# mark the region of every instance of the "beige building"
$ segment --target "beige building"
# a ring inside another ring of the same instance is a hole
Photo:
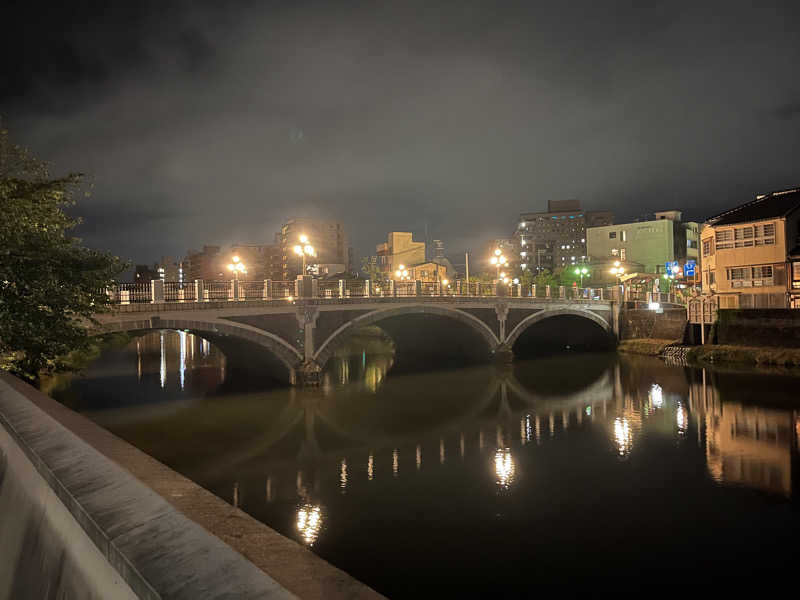
[[[426,259],[426,246],[424,242],[413,241],[413,234],[409,232],[390,232],[387,237],[387,242],[380,244],[376,246],[377,266],[386,279],[390,279],[401,264],[408,267],[425,263]]]
[[[800,188],[757,196],[755,201],[737,207],[710,219],[703,226],[700,236],[703,293],[718,295],[720,308],[773,308],[800,307],[800,268],[790,260],[798,243],[798,226],[800,219]]]
[[[417,280],[428,283],[431,282],[441,282],[447,280],[447,270],[444,265],[432,262],[427,262],[408,267],[409,274],[408,278],[411,280]]]

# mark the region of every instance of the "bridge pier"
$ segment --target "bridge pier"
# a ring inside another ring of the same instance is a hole
[[[322,369],[320,365],[315,361],[311,360],[305,360],[299,365],[292,369],[291,376],[291,385],[301,387],[312,387],[320,385]]]
[[[493,357],[493,362],[499,365],[505,365],[513,363],[514,357],[513,349],[509,346],[505,344],[502,344],[494,350]]]

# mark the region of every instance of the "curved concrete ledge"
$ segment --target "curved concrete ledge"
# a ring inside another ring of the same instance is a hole
[[[0,555],[9,556],[31,550],[9,548],[9,543],[22,539],[28,544],[31,531],[38,531],[50,538],[32,540],[39,546],[57,542],[54,530],[73,532],[53,554],[70,566],[70,547],[84,558],[96,551],[92,567],[78,572],[68,589],[82,588],[73,597],[129,598],[132,593],[141,598],[168,598],[194,600],[205,598],[381,598],[377,593],[294,542],[252,518],[102,428],[6,373],[0,373],[0,508],[5,508],[5,492],[27,484],[27,501],[47,503],[47,494],[53,492],[47,511],[39,511],[37,528],[14,537],[14,523],[25,519],[25,506],[0,512]],[[0,569],[0,595],[15,589],[1,578],[15,576]],[[65,587],[61,581],[48,581],[46,587]],[[87,573],[91,581],[80,581],[80,573]],[[20,555],[17,565],[29,559]],[[40,521],[55,520],[49,527]],[[64,563],[55,572],[64,573]]]

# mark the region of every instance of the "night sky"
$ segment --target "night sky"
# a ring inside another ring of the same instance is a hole
[[[140,263],[210,243],[268,243],[285,218],[295,215],[337,218],[347,223],[358,255],[371,253],[393,228],[442,239],[452,254],[510,234],[519,212],[545,209],[548,199],[579,198],[587,209],[613,209],[619,222],[661,209],[679,208],[698,221],[763,192],[800,185],[800,2],[550,2],[400,1],[388,2],[113,2],[5,3],[0,11],[3,50],[0,54],[0,113],[13,138],[51,163],[54,174],[77,170],[91,176],[93,193],[76,211],[86,219],[79,232],[90,246],[106,248]]]

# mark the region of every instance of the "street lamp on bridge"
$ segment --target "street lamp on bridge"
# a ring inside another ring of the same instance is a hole
[[[247,273],[244,263],[242,263],[238,255],[234,255],[232,258],[232,262],[227,265],[228,270],[234,274],[234,278],[238,281],[239,273]]]
[[[575,269],[575,274],[580,276],[580,286],[582,289],[583,285],[583,277],[589,273],[589,269],[584,266],[580,266]]]
[[[500,272],[502,267],[508,265],[508,261],[506,257],[502,254],[502,250],[498,248],[494,250],[494,255],[490,259],[490,263],[496,267],[497,271],[497,280],[501,281],[505,278],[505,274]]]
[[[301,244],[295,245],[293,249],[294,253],[302,257],[302,274],[306,275],[306,257],[309,256],[314,257],[316,254],[314,247],[310,245],[308,235],[303,234],[298,237]]]

